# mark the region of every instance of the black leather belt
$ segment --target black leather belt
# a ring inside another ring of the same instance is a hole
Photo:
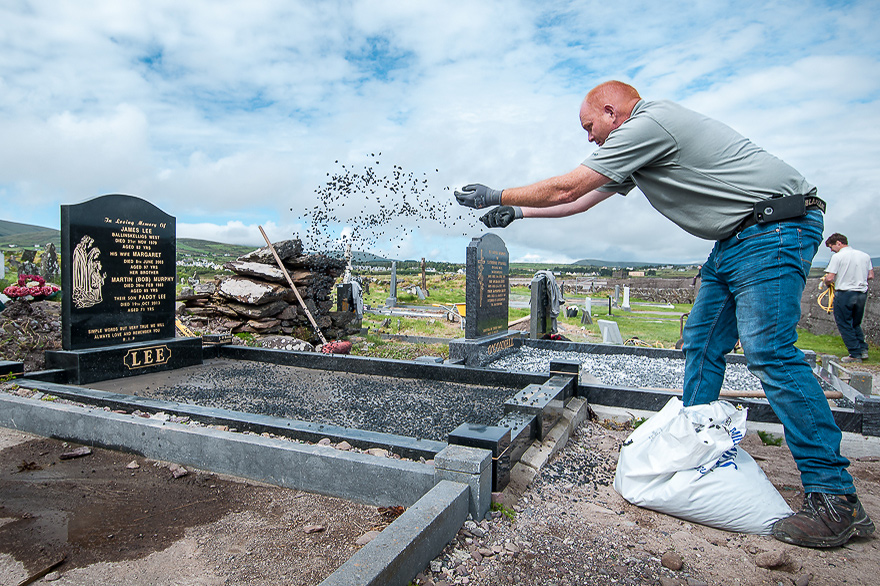
[[[754,204],[753,212],[738,225],[734,233],[738,233],[756,224],[762,224],[781,221],[804,216],[809,211],[818,210],[824,213],[826,209],[826,203],[819,197],[812,195],[793,195],[791,196],[777,197],[759,201]]]

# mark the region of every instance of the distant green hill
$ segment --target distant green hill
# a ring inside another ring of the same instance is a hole
[[[13,235],[29,233],[34,232],[51,231],[51,229],[38,226],[13,222],[2,220],[0,220],[0,238]]]
[[[43,227],[0,220],[0,248],[4,251],[14,251],[18,249],[30,249],[36,246],[43,248],[50,242],[55,244],[56,248],[60,251],[60,231]],[[221,264],[253,251],[259,247],[223,243],[199,239],[183,238],[177,238],[177,252],[178,258],[192,257],[207,258]],[[353,250],[352,257],[353,263],[387,262],[391,260],[371,253]],[[329,251],[324,254],[339,258],[343,256],[342,251]]]
[[[24,248],[32,248],[37,245],[44,247],[50,242],[55,244],[56,248],[60,248],[60,231],[53,229],[32,225],[0,220],[0,247],[5,250],[11,245]]]
[[[626,267],[639,268],[664,266],[670,263],[656,263],[617,261],[611,261],[592,259],[583,259],[575,262],[572,264],[581,266],[625,268]],[[672,265],[675,266],[690,266],[688,265]]]
[[[198,239],[177,238],[177,253],[179,257],[186,254],[193,256],[229,256],[233,259],[256,250],[257,247],[222,243]]]

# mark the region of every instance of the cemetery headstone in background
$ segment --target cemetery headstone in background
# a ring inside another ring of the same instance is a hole
[[[509,256],[506,246],[501,238],[494,234],[487,234],[479,238],[474,238],[468,246],[466,256],[466,297],[465,338],[470,339],[506,332],[509,318]]]
[[[397,262],[392,260],[391,267],[391,278],[389,292],[389,296],[386,300],[386,306],[391,308],[396,307],[397,303],[397,276],[396,272],[397,268]]]
[[[49,282],[55,282],[59,276],[60,270],[57,253],[54,243],[47,243],[46,249],[41,258],[41,268],[40,275]]]
[[[353,292],[353,287],[351,283],[342,283],[336,285],[337,301],[337,311],[346,312],[351,312],[356,310]]]
[[[522,343],[522,332],[508,330],[509,308],[509,255],[503,240],[495,234],[487,234],[479,238],[473,238],[466,251],[466,289],[465,320],[465,338],[452,339],[449,344],[450,361],[471,366],[482,366],[507,354],[515,352]]]
[[[17,267],[18,275],[39,275],[39,269],[35,262],[36,254],[36,250],[24,250],[22,253],[20,262]]]

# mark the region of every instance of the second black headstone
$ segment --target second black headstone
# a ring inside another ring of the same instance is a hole
[[[472,239],[466,250],[466,299],[465,338],[472,339],[506,332],[509,318],[509,254],[503,240],[495,234],[486,234],[481,237]]]

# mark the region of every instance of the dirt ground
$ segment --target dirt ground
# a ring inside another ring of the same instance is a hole
[[[462,532],[443,555],[440,572],[425,571],[419,584],[463,583],[460,578],[466,574],[470,585],[515,584],[569,586],[586,584],[677,585],[802,586],[806,585],[877,584],[880,573],[880,538],[855,539],[840,549],[814,550],[784,544],[768,536],[744,535],[717,530],[630,505],[611,488],[619,447],[631,431],[610,429],[597,422],[584,422],[560,455],[550,461],[516,505],[517,516],[513,522],[501,518],[493,521],[480,539]],[[765,446],[757,435],[750,433],[742,443],[795,511],[803,499],[798,472],[786,446]],[[874,519],[880,519],[880,457],[870,456],[852,460],[850,470],[865,508]],[[465,558],[474,549],[492,555]]]
[[[63,558],[63,563],[37,584],[51,580],[60,585],[234,585],[317,584],[358,550],[357,538],[389,521],[375,507],[194,471],[175,479],[168,465],[128,454],[92,448],[91,455],[62,460],[60,455],[78,446],[0,428],[0,584],[17,584]],[[496,511],[490,519],[467,524],[442,554],[426,568],[413,568],[417,585],[529,585],[620,584],[790,586],[880,583],[880,538],[855,539],[842,548],[811,550],[782,544],[770,537],[733,534],[686,522],[627,504],[611,487],[619,446],[630,432],[594,421],[583,424],[562,452],[548,464],[517,503],[515,521]],[[795,511],[803,498],[798,474],[787,448],[765,445],[752,433],[742,443]],[[880,521],[880,456],[853,457],[850,469],[866,511]],[[25,330],[16,334],[16,360],[37,362],[53,333]]]
[[[209,585],[226,584],[309,585],[319,583],[359,549],[355,542],[363,533],[388,523],[377,508],[313,494],[254,483],[193,470],[176,479],[167,464],[113,451],[93,448],[90,455],[64,460],[61,456],[79,446],[0,428],[0,584],[16,585],[62,558],[64,562],[57,568],[59,585]]]
[[[317,584],[356,551],[358,537],[389,522],[377,508],[195,471],[175,480],[168,464],[97,448],[89,455],[63,461],[60,455],[78,447],[0,427],[0,584],[16,584],[63,557],[64,561],[49,578],[61,585],[235,585]],[[630,505],[611,488],[619,447],[630,432],[601,422],[585,422],[516,504],[514,521],[498,512],[478,524],[470,522],[428,568],[413,568],[417,585],[530,585],[621,584],[644,585],[776,585],[873,584],[880,573],[880,539],[855,539],[842,548],[811,550],[782,544],[771,537],[734,534],[694,524]],[[752,433],[742,442],[793,508],[798,509],[802,495],[793,460],[785,447],[766,446]],[[850,468],[865,508],[875,519],[880,518],[880,456],[854,458]],[[310,534],[313,524],[325,529]]]

